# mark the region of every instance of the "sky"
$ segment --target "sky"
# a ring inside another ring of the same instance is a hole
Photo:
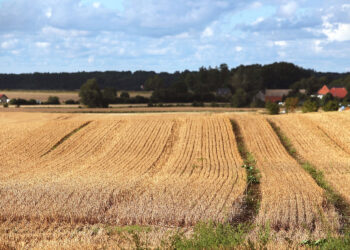
[[[303,67],[319,71],[350,72],[350,0],[180,0],[16,0],[0,0],[0,73],[61,72],[121,70],[147,70],[172,72],[187,70],[197,70],[200,66],[215,67],[226,62],[231,68],[243,64],[265,64],[281,61],[291,62]]]

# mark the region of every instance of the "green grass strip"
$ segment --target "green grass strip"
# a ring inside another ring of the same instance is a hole
[[[247,177],[247,185],[245,194],[245,198],[243,206],[243,213],[237,216],[236,220],[241,223],[245,223],[253,221],[258,213],[260,207],[261,197],[260,184],[260,180],[261,176],[259,171],[256,167],[256,162],[252,154],[248,151],[246,146],[239,126],[237,122],[231,119],[232,128],[236,139],[238,150],[245,164],[242,167],[246,169]]]

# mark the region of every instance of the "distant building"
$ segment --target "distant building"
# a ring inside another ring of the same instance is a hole
[[[8,103],[9,99],[8,98],[5,94],[0,94],[0,103]]]
[[[341,99],[345,98],[348,93],[348,91],[343,87],[334,87],[330,89],[325,85],[317,92],[319,98],[323,98],[323,96],[327,95],[329,92],[333,97]]]
[[[318,95],[322,97],[323,96],[330,92],[330,89],[325,85],[318,91]]]
[[[256,98],[262,101],[267,102],[282,102],[284,96],[287,96],[290,92],[294,91],[291,89],[267,89],[264,91],[259,91],[255,97]],[[303,94],[307,93],[306,92],[306,90],[304,89],[300,89],[299,92]]]
[[[230,96],[232,94],[230,89],[228,88],[219,88],[217,91],[217,95],[220,96]]]

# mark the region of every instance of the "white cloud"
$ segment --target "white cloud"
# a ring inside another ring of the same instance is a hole
[[[330,41],[340,41],[338,42],[349,41],[350,39],[350,24],[346,23],[342,23],[334,24],[326,23],[325,22],[323,31]]]
[[[285,58],[287,55],[288,54],[284,51],[278,51],[278,56],[281,58]]]
[[[172,38],[179,39],[186,39],[190,38],[190,34],[188,32],[184,32],[179,34],[171,37],[174,37]]]
[[[12,40],[5,41],[1,43],[1,48],[6,49],[11,49],[15,47],[18,42],[18,40],[16,39],[10,39]]]
[[[52,9],[50,8],[45,12],[45,16],[48,18],[51,18],[52,16]]]
[[[244,48],[240,46],[236,46],[235,49],[236,52],[241,52],[243,49]]]
[[[252,24],[252,25],[256,25],[264,21],[265,19],[262,17],[260,17],[256,19]]]
[[[121,55],[125,54],[125,48],[119,48],[118,51],[119,55]]]
[[[91,64],[93,63],[95,59],[94,56],[89,56],[88,59],[88,63]]]
[[[289,44],[285,41],[275,41],[274,44],[275,46],[284,47],[285,47]]]
[[[280,6],[279,13],[283,16],[289,17],[293,15],[294,15],[294,14],[298,8],[298,4],[296,2],[292,1],[284,5]]]
[[[255,2],[251,4],[251,8],[256,9],[260,8],[264,5],[260,2]]]
[[[93,5],[94,8],[99,8],[101,5],[101,3],[99,2],[94,2]]]
[[[313,43],[313,48],[316,53],[319,53],[323,51],[323,47],[321,45],[322,41],[320,40],[315,40]]]
[[[151,49],[148,49],[146,52],[151,55],[165,55],[169,53],[170,49],[168,48],[155,48]]]
[[[35,45],[39,48],[43,48],[44,49],[49,47],[50,45],[50,43],[46,42],[36,42]]]
[[[105,70],[110,69],[135,70],[142,69],[162,71],[189,69],[197,69],[201,66],[216,65],[225,62],[232,66],[250,63],[267,63],[284,58],[289,61],[311,68],[320,69],[322,61],[333,62],[334,68],[322,68],[328,70],[343,70],[349,63],[344,59],[350,52],[348,42],[350,38],[349,32],[350,14],[348,0],[333,1],[327,0],[321,2],[301,0],[236,0],[124,0],[124,7],[118,9],[108,8],[102,0],[2,0],[0,11],[0,53],[12,56],[19,68],[11,68],[3,62],[0,66],[5,71],[45,71]],[[50,52],[51,59],[48,67],[42,67],[42,55],[39,51]],[[18,39],[18,43],[13,43],[14,38]]]
[[[14,55],[19,55],[20,54],[20,50],[13,50],[10,52]]]
[[[41,31],[43,35],[48,36],[61,37],[77,37],[86,36],[90,33],[87,31],[83,30],[67,29],[63,29],[57,28],[50,26],[44,26]]]
[[[350,9],[350,4],[343,4],[342,7],[343,11],[344,10]]]
[[[214,33],[213,29],[209,27],[207,27],[202,33],[202,37],[207,38],[208,37],[212,37]]]

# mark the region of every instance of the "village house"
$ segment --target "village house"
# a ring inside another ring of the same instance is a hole
[[[347,88],[341,87],[334,87],[330,89],[325,85],[318,91],[317,95],[321,100],[325,94],[326,96],[329,92],[333,97],[341,99],[345,98],[348,93],[346,89]]]
[[[0,103],[4,104],[2,103],[8,103],[8,99],[9,100],[7,96],[4,94],[0,94]]]
[[[267,102],[274,102],[274,103],[278,102],[282,102],[284,96],[287,96],[291,91],[292,93],[292,89],[267,89],[264,91],[259,91],[255,97],[256,98],[262,101]],[[300,89],[299,92],[303,94],[307,93],[306,92],[306,90],[304,89]]]

